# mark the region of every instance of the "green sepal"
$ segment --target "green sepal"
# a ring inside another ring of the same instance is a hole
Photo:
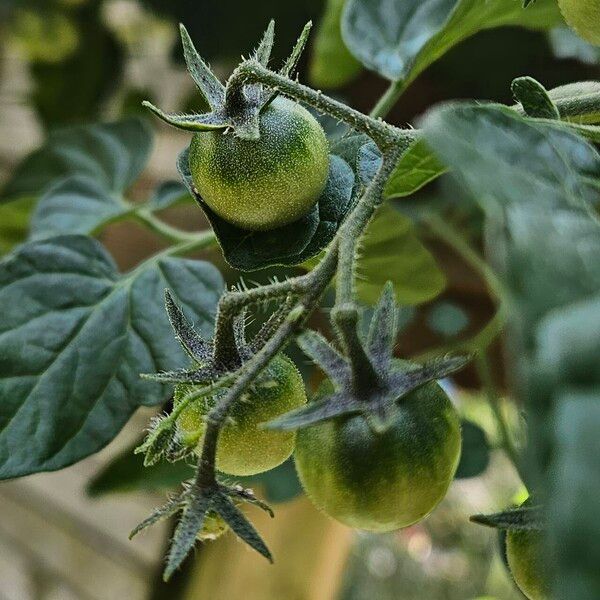
[[[284,431],[299,429],[344,415],[363,414],[374,432],[383,432],[393,423],[401,409],[402,399],[417,388],[462,369],[470,360],[470,356],[460,356],[439,358],[422,365],[404,362],[405,369],[399,369],[397,362],[392,360],[397,328],[397,308],[394,301],[393,286],[389,283],[385,286],[372,318],[367,339],[359,335],[351,343],[361,345],[361,353],[377,375],[377,380],[371,385],[357,386],[356,361],[352,361],[352,350],[347,349],[347,357],[343,356],[324,338],[316,332],[308,331],[298,337],[298,344],[305,354],[323,370],[332,382],[334,388],[332,393],[299,409],[290,412],[264,425],[269,429]],[[346,337],[344,341],[347,347],[350,340]]]
[[[233,121],[224,115],[222,111],[218,111],[202,114],[172,114],[166,113],[161,110],[148,101],[144,101],[142,105],[147,108],[163,121],[170,125],[183,130],[194,132],[218,130],[233,127]]]
[[[520,103],[524,111],[528,116],[536,118],[555,119],[560,120],[560,113],[555,103],[553,102],[544,86],[536,80],[530,77],[519,77],[512,81],[511,89],[515,100]]]
[[[540,506],[532,506],[529,505],[489,515],[478,514],[470,517],[471,522],[498,529],[506,530],[527,531],[540,531],[544,530],[544,524],[543,511]]]
[[[167,563],[163,576],[164,580],[168,581],[175,571],[179,568],[194,546],[201,531],[208,513],[216,513],[225,521],[234,533],[272,563],[272,555],[261,537],[236,505],[243,503],[248,503],[258,506],[272,517],[273,513],[269,506],[256,498],[253,492],[238,485],[232,486],[217,483],[200,489],[194,482],[188,482],[180,494],[172,498],[164,505],[157,509],[131,532],[130,539],[148,527],[162,520],[181,512],[181,517],[173,536],[167,559]]]
[[[180,30],[185,59],[189,73],[209,105],[214,111],[218,111],[224,105],[225,89],[223,85],[202,59],[196,49],[184,25],[180,23]]]
[[[309,213],[294,223],[268,231],[261,232],[244,230],[226,221],[214,213],[204,202],[195,189],[191,176],[189,165],[189,148],[178,157],[178,169],[183,181],[207,217],[217,237],[218,242],[229,265],[239,270],[249,272],[277,265],[291,266],[299,264],[319,254],[332,240],[352,205],[355,178],[351,169],[345,161],[337,156],[330,154],[330,168],[329,177],[324,190],[316,204]]]

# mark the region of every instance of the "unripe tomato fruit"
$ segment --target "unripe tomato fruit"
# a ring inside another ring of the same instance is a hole
[[[392,531],[414,524],[429,514],[444,497],[456,471],[460,456],[461,442],[460,421],[452,403],[437,383],[430,383],[410,393],[400,403],[401,413],[388,430],[382,433],[374,433],[362,415],[338,418],[298,431],[295,458],[299,478],[308,496],[320,510],[350,527],[378,532]],[[316,397],[332,384],[327,383]]]
[[[550,600],[551,596],[548,584],[544,576],[545,572],[542,556],[542,531],[533,531],[509,530],[506,539],[506,553],[509,567],[515,582],[524,595],[530,600]]]
[[[566,22],[584,39],[594,45],[600,46],[600,0],[558,0],[559,5]]]
[[[220,431],[217,446],[216,465],[219,470],[228,474],[240,476],[252,475],[272,469],[284,462],[293,452],[295,441],[295,432],[275,432],[258,426],[306,403],[306,396],[302,377],[291,360],[284,355],[278,355],[271,362],[257,381],[239,400],[233,407],[225,424]],[[205,430],[205,419],[213,404],[212,400],[194,402],[185,408],[177,420],[178,432],[182,443],[200,453]],[[194,387],[184,384],[176,386],[175,397],[175,405]]]
[[[189,164],[193,183],[207,205],[223,219],[241,228],[249,230],[270,230],[293,222],[307,214],[317,201],[325,186],[329,170],[328,142],[322,127],[310,113],[297,103],[279,96],[260,115],[260,137],[256,140],[241,139],[234,134],[217,131],[195,133],[190,147]]]

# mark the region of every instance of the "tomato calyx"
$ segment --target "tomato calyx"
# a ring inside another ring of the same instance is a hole
[[[210,112],[199,114],[167,114],[146,100],[143,105],[165,122],[177,128],[193,132],[220,130],[231,131],[241,139],[254,140],[259,138],[259,115],[278,95],[277,91],[266,90],[261,84],[249,84],[239,88],[223,84],[200,56],[184,26],[180,24],[180,30],[185,59],[188,71],[210,108]],[[269,61],[274,42],[274,20],[268,26],[259,45],[253,53],[248,62],[254,62],[266,67]],[[289,57],[278,73],[288,77],[293,74],[306,43],[312,25],[310,21],[304,28]]]
[[[358,332],[358,316],[348,306],[333,310],[332,317],[346,355],[341,354],[318,333],[313,331],[305,331],[298,339],[298,343],[304,352],[320,367],[333,383],[334,392],[266,424],[267,428],[281,431],[299,429],[344,415],[363,414],[374,432],[384,433],[397,418],[402,399],[412,391],[434,380],[442,378],[464,367],[471,360],[469,356],[442,357],[422,365],[407,363],[405,368],[399,369],[393,353],[397,331],[398,315],[392,284],[388,283],[385,287],[371,321],[368,335],[365,340]]]
[[[189,403],[217,396],[223,393],[223,389],[234,381],[247,361],[260,350],[283,321],[290,307],[290,299],[286,300],[270,317],[250,340],[246,340],[246,312],[242,311],[233,321],[231,329],[232,347],[218,353],[214,340],[206,340],[194,329],[179,306],[175,302],[170,292],[165,290],[165,306],[176,338],[193,363],[191,368],[141,375],[145,379],[165,383],[186,384],[194,387],[190,394],[181,400],[178,406],[168,415],[155,418],[143,443],[135,450],[135,454],[144,454],[144,464],[148,467],[166,459],[172,462],[185,458],[192,451],[178,438],[177,418]]]
[[[163,576],[166,582],[181,564],[195,543],[198,536],[202,534],[203,528],[208,518],[216,515],[224,520],[229,528],[260,554],[272,562],[271,554],[261,537],[237,506],[243,503],[249,503],[257,506],[273,517],[274,513],[268,505],[256,498],[253,491],[238,485],[228,486],[218,482],[201,488],[193,481],[185,483],[183,492],[171,498],[130,532],[130,539],[145,529],[160,521],[181,513],[181,519],[174,534],[173,540],[167,560],[167,565]]]
[[[522,506],[493,514],[488,515],[478,514],[470,517],[470,521],[482,525],[493,528],[510,531],[544,531],[544,521],[543,508],[539,505],[526,503]]]

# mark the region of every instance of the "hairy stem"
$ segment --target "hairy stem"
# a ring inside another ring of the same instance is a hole
[[[227,87],[227,97],[235,101],[235,96],[243,93],[244,85],[251,83],[260,83],[286,95],[299,102],[305,103],[320,111],[348,124],[358,131],[364,133],[373,139],[382,150],[386,149],[403,140],[413,140],[415,133],[411,130],[402,130],[377,119],[366,115],[305,85],[272,71],[252,60],[248,60],[239,65],[230,77]]]
[[[244,365],[242,373],[219,403],[208,415],[207,424],[196,480],[196,485],[201,488],[210,485],[214,485],[216,481],[216,474],[215,470],[217,443],[220,429],[230,410],[258,375],[266,368],[269,363],[285,346],[291,339],[294,334],[302,325],[318,304],[319,300],[335,273],[337,262],[337,245],[335,241],[318,267],[307,276],[310,284],[306,286],[306,290],[301,299],[290,312],[286,320],[258,352],[248,361]]]

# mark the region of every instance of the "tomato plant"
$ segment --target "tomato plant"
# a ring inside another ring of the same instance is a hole
[[[433,107],[411,126],[397,127],[387,115],[418,76],[463,39],[491,27],[519,26],[544,32],[566,21],[596,44],[595,2],[489,0],[350,0],[329,3],[312,59],[313,78],[332,88],[348,81],[364,67],[390,82],[368,115],[299,81],[295,74],[312,26],[308,23],[281,67],[273,66],[274,22],[270,23],[255,50],[222,81],[201,57],[185,27],[181,27],[184,60],[206,112],[166,112],[145,101],[152,114],[189,135],[189,146],[173,159],[183,182],[165,182],[142,201],[128,193],[151,155],[152,131],[142,118],[52,131],[43,146],[25,159],[2,190],[2,202],[14,210],[5,221],[12,235],[0,247],[15,245],[0,263],[0,477],[7,479],[66,467],[105,447],[139,406],[166,408],[154,418],[131,464],[158,477],[165,465],[175,465],[168,481],[185,479],[180,490],[132,531],[132,536],[165,517],[179,516],[163,575],[168,580],[196,544],[232,531],[269,560],[271,552],[244,512],[249,502],[272,514],[270,507],[236,480],[277,468],[293,454],[301,485],[319,509],[350,527],[381,532],[401,529],[424,519],[443,500],[454,478],[475,476],[489,465],[488,436],[472,423],[461,432],[465,411],[439,383],[472,362],[496,427],[495,440],[536,502],[490,515],[473,515],[472,521],[506,531],[508,562],[518,585],[529,598],[596,600],[600,595],[597,503],[600,412],[600,225],[597,217],[600,183],[600,83],[576,82],[550,90],[531,76],[514,79],[511,104],[454,101]],[[422,241],[433,238],[475,273],[497,311],[479,331],[472,330],[468,312],[440,297],[448,279]],[[111,223],[131,220],[162,237],[167,247],[121,273],[99,236]],[[432,329],[441,343],[400,360],[397,346],[407,308],[436,300],[408,331]],[[190,255],[219,248],[230,268],[245,272],[295,267],[267,283],[227,285],[215,265]],[[187,232],[164,221],[161,211],[186,202],[202,210],[211,228]],[[281,353],[294,342],[327,379],[314,393],[315,372],[304,382],[293,361]],[[507,385],[498,391],[491,365],[491,345],[503,336]],[[502,393],[525,414],[526,443],[516,436],[503,411]],[[469,463],[460,455],[461,447],[480,456]],[[339,63],[345,72],[328,73]]]

